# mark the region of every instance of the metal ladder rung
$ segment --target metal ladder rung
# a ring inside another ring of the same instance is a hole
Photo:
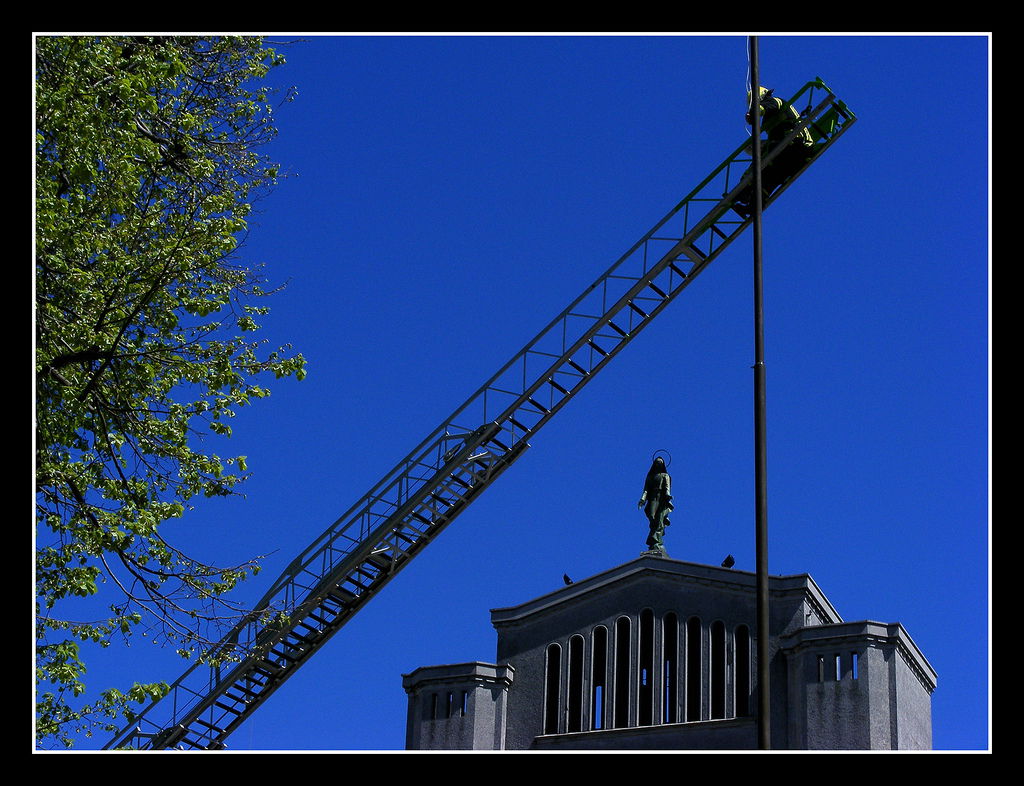
[[[511,416],[508,416],[508,420],[515,426],[525,433],[529,432],[528,428],[520,423]]]
[[[224,730],[216,726],[201,719],[197,718],[193,722],[201,725],[219,734],[223,734]],[[203,735],[208,737],[211,735]]]
[[[654,285],[653,281],[648,283],[648,287],[656,293],[659,297],[663,299],[667,299],[668,295],[658,287]]]
[[[243,681],[246,683],[257,686],[261,690],[265,689],[268,683],[257,679],[257,676],[252,674],[248,674],[242,677],[234,684],[239,685]]]
[[[410,512],[411,516],[425,525],[429,528],[433,523],[430,519],[415,511]],[[396,529],[393,532],[397,537],[410,543],[414,543],[416,540],[400,530]],[[417,532],[417,534],[422,535],[422,533]]]
[[[628,337],[628,332],[619,327],[616,323],[611,320],[607,321],[607,325],[617,332],[620,336],[624,337]],[[646,316],[637,306],[633,309],[638,311],[646,317]],[[632,302],[629,306],[633,307]]]
[[[334,587],[326,596],[334,599],[343,607],[347,607],[350,603],[358,598],[358,595],[340,586],[338,587]]]
[[[386,571],[392,567],[392,561],[385,557],[381,557],[380,555],[371,553],[367,556],[366,560],[382,571]]]
[[[280,672],[281,669],[268,661],[262,660],[257,663],[252,664],[251,669],[265,676],[269,679],[274,679]]]
[[[225,690],[224,696],[228,698],[233,701],[242,703],[247,704],[251,700],[243,696],[236,696]],[[254,697],[258,697],[259,694],[251,691],[243,691]],[[238,687],[237,685],[232,687]]]
[[[294,629],[288,632],[287,637],[295,640],[299,644],[307,646],[311,646],[315,643],[315,639],[297,633]],[[298,623],[298,625],[302,625],[314,633],[320,633],[317,629],[310,627],[303,622]]]
[[[292,654],[293,650],[286,649],[283,651],[276,649],[271,649],[269,653],[277,658],[285,660],[290,664],[289,666],[279,666],[279,668],[290,668],[290,666],[298,661],[300,657]]]
[[[360,574],[358,567],[343,579],[343,581],[351,586],[355,587],[358,591],[352,592],[356,597],[361,599],[370,586],[361,582],[358,578]],[[361,574],[364,576],[367,574]]]
[[[264,655],[260,660],[256,662],[252,667],[260,673],[264,674],[270,679],[276,679],[285,669],[281,666],[271,661]]]
[[[329,626],[331,623],[331,621],[323,618],[313,612],[309,612],[307,615],[308,618],[311,618],[316,621],[319,625],[324,626]]]
[[[696,246],[692,244],[691,245],[682,247],[682,252],[693,261],[699,263],[704,261],[708,256]]]
[[[637,305],[633,301],[629,301],[628,306],[634,311],[639,314],[644,318],[649,318],[649,315],[645,312]],[[610,325],[614,323],[609,322]]]
[[[449,475],[450,480],[466,489],[470,489],[473,485],[467,481],[456,474]]]
[[[568,395],[568,390],[557,383],[551,378],[547,378],[546,382],[564,395]]]
[[[364,562],[363,563],[354,567],[351,577],[354,580],[355,575],[357,574],[370,580],[371,584],[380,575],[381,571],[375,568],[371,571]],[[364,585],[360,582],[356,582],[363,587],[367,589],[368,585]]]

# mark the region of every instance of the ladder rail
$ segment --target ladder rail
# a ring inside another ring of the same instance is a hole
[[[214,650],[231,668],[198,661],[175,682],[168,698],[154,701],[107,745],[166,747],[182,743],[201,726],[210,730],[191,739],[192,747],[216,747],[362,606],[529,446],[527,441],[573,397],[743,231],[751,220],[729,216],[732,203],[750,178],[747,139],[452,414],[292,562],[257,605],[253,615],[236,625]],[[769,206],[856,118],[818,78],[806,84],[788,103],[822,88],[827,96],[815,107],[808,106],[796,128],[763,157],[766,166],[801,129],[828,115],[830,125],[814,130],[821,142],[806,164],[765,202]],[[276,672],[262,664],[290,635],[296,639],[281,657],[289,665]],[[347,590],[343,584],[354,588],[354,600],[335,608],[328,599]],[[323,622],[323,635],[298,634],[311,617]],[[160,704],[171,712],[169,718],[146,717]],[[242,708],[228,706],[222,699],[242,693]],[[254,687],[263,671],[271,672],[259,690]],[[462,494],[452,491],[453,484],[466,487]],[[488,468],[476,475],[480,463]],[[745,170],[733,179],[736,168]]]
[[[397,575],[398,571],[447,526],[471,501],[471,497],[463,497],[446,510],[442,519],[436,522],[428,536],[421,538],[399,559],[380,558],[375,565],[380,570],[362,595],[341,604],[325,604],[325,599],[335,592],[342,591],[340,578],[358,573],[384,551],[367,550],[363,555],[353,555],[346,568],[325,579],[321,587],[312,593],[283,627],[265,630],[266,635],[250,653],[223,677],[218,673],[216,685],[203,695],[195,694],[199,700],[172,726],[156,737],[132,732],[123,742],[135,737],[148,739],[152,747],[222,748],[226,738],[293,674],[381,589]],[[500,475],[526,448],[525,442],[515,454],[501,457],[485,468],[488,482]],[[487,483],[469,487],[473,496],[483,492]],[[484,454],[477,454],[471,459],[479,462]]]
[[[399,482],[408,478],[412,466],[428,466],[432,471],[436,466],[428,462],[427,456],[453,439],[464,439],[469,431],[455,427],[459,418],[474,405],[487,398],[488,392],[509,393],[521,397],[525,394],[500,388],[498,382],[532,352],[536,352],[535,347],[559,326],[565,327],[568,319],[591,292],[595,291],[601,284],[615,277],[615,272],[639,249],[645,246],[665,224],[692,201],[714,178],[731,164],[746,163],[739,157],[751,145],[748,140],[742,145],[606,271],[503,366],[416,448],[401,461],[301,554],[291,564],[291,568],[308,565],[314,556],[335,542],[356,518],[356,514],[368,508],[368,501],[381,498]],[[588,335],[579,338],[574,345],[577,349],[620,310],[621,306],[611,313],[608,308]],[[711,213],[701,219],[690,232],[691,237],[699,236],[701,228],[707,228]],[[532,394],[544,384],[550,374],[541,374],[527,390],[527,394]],[[495,420],[502,422],[519,407],[515,403],[505,409]],[[266,605],[282,586],[280,581],[266,595],[260,605]],[[567,355],[563,338],[561,355],[546,353],[559,358]],[[486,408],[480,422],[492,422]],[[513,443],[529,435],[512,433]],[[767,165],[774,156],[769,154],[764,157]],[[824,106],[820,105],[811,116],[818,114]],[[557,368],[556,362],[550,368],[551,374]],[[663,267],[669,263],[663,259],[659,264]],[[742,186],[738,182],[733,194]],[[363,533],[355,542],[362,542]],[[798,128],[787,139],[794,137]]]
[[[413,540],[390,521],[380,526],[372,538],[329,575],[322,577],[287,618],[265,620],[256,628],[242,622],[218,646],[217,658],[226,658],[227,675],[223,663],[205,667],[197,662],[171,687],[173,709],[169,721],[159,722],[141,715],[105,747],[126,747],[133,739],[143,746],[165,747],[183,743],[191,747],[207,747],[186,736],[195,731],[195,723],[211,728],[206,735],[211,744],[220,745],[229,732],[248,716],[307,659],[390,580],[446,526],[529,446],[525,442],[502,456],[476,451],[469,445],[442,469],[443,477],[423,490],[407,507],[411,508],[433,490],[443,488],[445,479],[456,480],[460,470],[486,482],[461,482],[468,492],[437,507],[440,514]],[[294,648],[301,655],[286,666],[270,666],[266,660],[296,628],[305,625],[311,617],[323,626],[313,641],[298,635],[306,646]],[[260,671],[271,670],[244,709],[225,707],[218,700]],[[200,718],[208,709],[216,715],[215,705],[226,711],[214,720],[230,717],[231,723],[219,725]],[[397,535],[411,541],[411,547],[400,548],[388,535]],[[251,640],[239,641],[238,635],[245,628],[255,634]],[[326,597],[334,597],[334,602],[324,607]],[[338,593],[344,593],[345,600],[338,602]],[[363,581],[361,593],[353,589]],[[143,722],[151,731],[143,731]],[[315,614],[319,608],[324,617]],[[147,710],[160,704],[155,702]]]

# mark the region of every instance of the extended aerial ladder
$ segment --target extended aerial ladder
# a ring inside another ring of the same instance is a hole
[[[752,222],[734,210],[737,197],[749,188],[752,139],[748,139],[504,366],[292,562],[247,618],[173,684],[167,696],[150,704],[104,748],[178,749],[221,749],[229,735],[527,449],[529,440]],[[763,201],[766,208],[855,122],[855,116],[819,78],[807,83],[788,103],[800,112],[800,121],[787,136],[761,156],[765,168],[804,127],[810,130],[815,146],[806,163]]]

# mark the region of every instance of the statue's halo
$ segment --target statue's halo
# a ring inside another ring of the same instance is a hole
[[[668,451],[663,449],[658,449],[660,450],[656,450],[652,456],[652,461],[656,458],[661,454],[664,454],[664,459],[666,468],[670,466],[672,461],[671,455]]]

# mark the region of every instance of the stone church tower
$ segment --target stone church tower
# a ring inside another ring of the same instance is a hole
[[[491,610],[497,637],[497,661],[421,667],[402,677],[408,697],[407,749],[454,750],[668,749],[691,750],[757,749],[755,574],[652,556],[643,557],[514,607]],[[771,740],[775,749],[931,749],[931,694],[937,682],[934,670],[900,624],[869,621],[844,622],[809,575],[770,576]]]

